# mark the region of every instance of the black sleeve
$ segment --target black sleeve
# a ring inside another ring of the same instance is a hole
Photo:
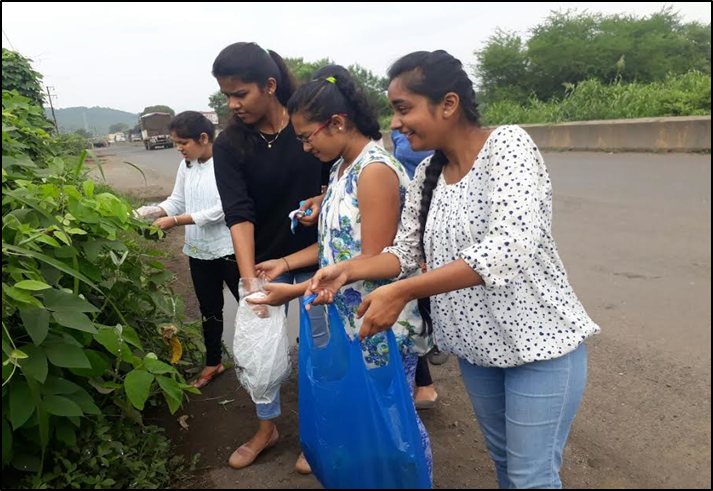
[[[213,153],[215,177],[225,216],[225,220],[228,227],[247,221],[255,224],[254,203],[248,191],[248,187],[244,173],[243,167],[236,154],[227,142],[221,142],[220,137],[214,145]]]

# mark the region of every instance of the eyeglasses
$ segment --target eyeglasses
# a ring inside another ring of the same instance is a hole
[[[322,123],[313,133],[308,136],[310,137],[305,138],[298,136],[296,137],[298,141],[304,145],[305,144],[312,145],[312,139],[321,131],[328,126],[331,122],[333,117],[336,116],[347,117],[347,114],[335,114],[329,118],[326,122]]]

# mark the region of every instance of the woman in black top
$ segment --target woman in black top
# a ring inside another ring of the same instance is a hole
[[[316,248],[317,234],[315,228],[298,227],[292,234],[288,214],[310,197],[321,195],[328,178],[329,167],[302,150],[302,145],[297,139],[286,110],[286,103],[297,85],[282,59],[276,52],[265,50],[254,43],[239,42],[227,47],[218,55],[213,65],[213,73],[234,114],[228,126],[217,139],[214,145],[215,175],[225,214],[227,225],[230,229],[239,270],[244,286],[257,277],[255,263],[261,263],[262,278],[270,280],[289,283],[307,281],[315,271],[302,264],[290,264],[284,257],[312,245]],[[256,404],[260,427],[254,437],[231,455],[229,462],[233,468],[244,468],[251,464],[260,452],[275,445],[279,437],[274,420],[280,415],[279,395],[271,404]],[[311,314],[315,338],[327,338],[326,322],[323,311]],[[296,469],[301,472],[310,472],[305,460],[301,455]]]

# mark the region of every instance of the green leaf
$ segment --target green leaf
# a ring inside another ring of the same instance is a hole
[[[62,326],[90,333],[96,333],[97,331],[93,323],[86,314],[79,312],[54,312],[53,317],[56,322]]]
[[[151,385],[154,379],[153,375],[144,370],[133,369],[125,378],[124,385],[129,400],[136,409],[142,410],[144,409],[144,405],[149,395]]]
[[[41,397],[38,383],[33,378],[27,378],[26,380],[32,396],[32,398],[36,407],[37,415],[37,421],[39,426],[40,440],[43,451],[46,449],[49,443],[50,430],[49,417]]]
[[[41,303],[27,291],[14,288],[3,284],[3,291],[11,298],[23,304],[27,304],[36,306],[41,307]]]
[[[60,245],[58,241],[57,241],[52,237],[48,235],[42,234],[35,238],[36,243],[37,242],[41,242],[56,248],[61,246]]]
[[[154,374],[158,374],[175,373],[175,369],[170,365],[158,360],[146,357],[143,361],[145,366],[148,371]]]
[[[35,308],[20,309],[19,313],[25,328],[32,339],[35,345],[40,345],[45,339],[47,335],[49,326],[49,312],[46,310]]]
[[[56,312],[98,312],[99,309],[87,301],[70,293],[59,290],[53,289],[44,292],[44,303],[47,309]]]
[[[156,380],[166,396],[172,398],[180,403],[183,397],[182,391],[179,385],[174,379],[167,377],[161,376],[157,376]]]
[[[10,413],[10,421],[14,430],[18,429],[26,423],[35,411],[35,405],[28,385],[23,383],[17,383],[10,387],[9,403]]]
[[[88,260],[92,262],[95,262],[101,252],[103,246],[103,242],[99,240],[92,240],[94,241],[89,241],[82,243],[81,247],[83,247]]]
[[[43,400],[47,412],[52,415],[68,417],[73,416],[82,416],[83,412],[79,406],[74,402],[66,397],[55,395],[47,395]]]
[[[21,360],[19,364],[23,373],[27,376],[32,377],[40,383],[45,383],[48,372],[48,363],[46,355],[43,348],[32,345],[26,345],[21,348],[27,353],[28,358]]]
[[[60,421],[57,426],[56,431],[56,436],[59,441],[71,447],[76,447],[76,433],[74,429],[71,424],[67,424],[65,421]]]
[[[90,198],[93,197],[94,193],[95,186],[93,181],[91,180],[85,180],[83,183],[83,187],[85,195]]]
[[[44,254],[39,253],[26,248],[11,245],[3,242],[2,245],[3,252],[8,251],[24,256],[28,256],[39,260],[54,267],[63,272],[85,283],[94,289],[101,293],[101,289],[87,278],[79,272],[69,267],[60,261],[57,260]]]
[[[121,340],[118,333],[116,332],[115,328],[108,327],[106,328],[100,328],[94,335],[94,339],[111,353],[116,356],[118,356],[120,352]]]
[[[74,402],[79,405],[82,410],[85,414],[94,415],[101,415],[102,413],[101,409],[95,404],[94,400],[90,394],[85,390],[80,388],[78,392],[72,394],[71,397]]]
[[[47,380],[40,388],[41,392],[46,395],[62,395],[73,394],[83,389],[80,386],[63,378],[51,375]]]
[[[72,244],[71,240],[64,232],[59,230],[55,230],[53,233],[55,237],[56,237],[66,244],[66,245],[71,246]]]
[[[14,349],[10,354],[10,358],[17,360],[27,359],[28,355],[24,352],[23,351],[18,349]]]
[[[139,336],[135,329],[129,326],[123,326],[123,337],[126,342],[142,350],[142,344]]]
[[[43,282],[34,280],[24,280],[15,284],[14,287],[23,290],[35,291],[44,290],[52,287]]]
[[[84,352],[91,364],[91,368],[84,369],[70,368],[70,370],[73,374],[85,377],[95,377],[100,376],[111,367],[110,363],[106,356],[94,350],[84,350]]]
[[[82,369],[91,368],[91,364],[83,350],[79,347],[65,342],[66,343],[53,343],[45,345],[45,350],[50,362],[56,366],[66,368],[80,368]]]
[[[24,453],[15,455],[12,461],[13,467],[18,470],[24,472],[30,472],[34,473],[38,472],[41,468],[41,459],[37,456]]]

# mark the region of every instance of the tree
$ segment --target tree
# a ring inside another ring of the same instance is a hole
[[[684,23],[681,16],[669,6],[645,18],[632,15],[605,15],[573,10],[554,12],[531,30],[529,39],[524,44],[519,36],[501,31],[490,37],[483,49],[475,52],[477,60],[475,74],[487,102],[509,99],[519,102],[534,93],[541,101],[563,96],[567,86],[591,79],[606,83],[617,81],[650,83],[664,80],[670,74],[682,74],[694,70],[710,74],[711,58],[710,24]]]
[[[288,67],[299,83],[302,84],[311,80],[314,72],[318,69],[329,64],[334,63],[328,58],[323,58],[313,62],[305,62],[301,56],[300,58],[286,58],[285,62]]]
[[[41,85],[42,75],[32,69],[31,60],[14,51],[2,47],[2,89],[10,91],[15,89],[21,95],[30,99],[33,104],[42,106],[44,101],[44,95]]]
[[[496,102],[502,100],[510,100],[524,104],[529,94],[531,82],[529,78],[527,52],[520,36],[497,28],[496,33],[488,39],[485,48],[475,52],[477,62],[475,70],[476,78],[481,81],[480,90],[485,99],[490,102]]]
[[[93,136],[92,133],[82,128],[77,130],[74,133],[84,138],[90,138]]]
[[[125,123],[118,123],[111,125],[109,128],[109,133],[117,133],[124,132],[130,129],[129,125]]]
[[[171,114],[171,116],[175,116],[175,111],[167,105],[156,105],[152,106],[148,106],[141,112],[141,116],[149,113],[158,112],[163,112]]]
[[[349,72],[357,83],[362,86],[369,100],[373,106],[379,119],[389,116],[391,112],[387,92],[389,83],[387,78],[378,76],[371,71],[357,64],[353,64],[348,67]]]
[[[227,122],[231,117],[231,112],[227,104],[227,99],[224,94],[218,91],[210,95],[209,100],[209,106],[215,111],[218,116],[219,120],[219,124],[223,124]]]

